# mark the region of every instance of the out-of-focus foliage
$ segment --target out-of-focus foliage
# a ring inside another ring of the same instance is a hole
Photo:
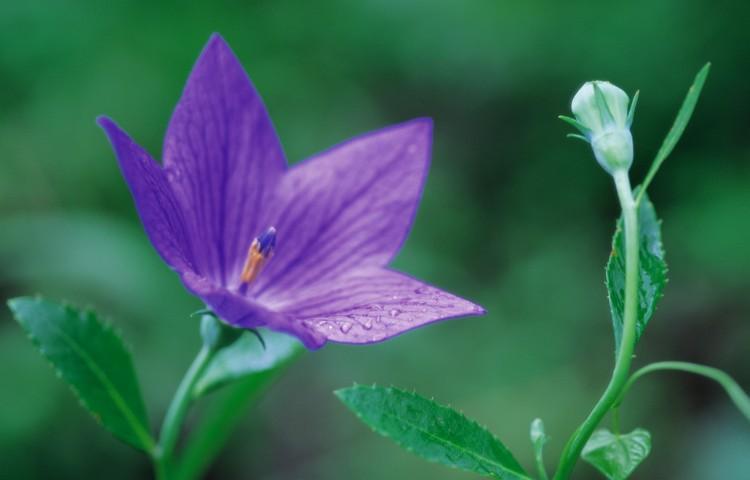
[[[200,307],[157,257],[143,232],[107,142],[93,121],[97,114],[110,114],[157,157],[170,114],[193,62],[211,32],[220,31],[233,47],[264,97],[290,159],[294,162],[358,133],[419,116],[433,116],[436,125],[433,165],[414,229],[396,266],[480,303],[490,311],[487,317],[444,322],[372,347],[330,346],[301,358],[247,416],[211,471],[212,478],[298,479],[473,478],[423,461],[366,430],[330,393],[355,381],[414,388],[460,408],[496,432],[530,472],[534,456],[528,442],[528,421],[542,416],[551,439],[544,450],[547,463],[554,462],[568,433],[583,418],[604,385],[613,356],[603,268],[618,211],[612,187],[584,144],[564,139],[568,129],[555,116],[568,111],[570,96],[585,80],[606,79],[641,95],[633,130],[635,141],[634,184],[642,179],[697,69],[710,59],[713,69],[689,128],[648,191],[660,214],[670,274],[666,295],[639,346],[637,362],[676,358],[717,365],[750,386],[750,248],[750,151],[747,80],[750,5],[740,2],[652,1],[612,2],[396,1],[260,2],[0,1],[0,291],[2,298],[37,293],[94,307],[116,323],[131,346],[152,420],[160,419],[180,377],[200,345],[197,320],[188,315]],[[150,474],[147,461],[100,430],[34,349],[7,310],[0,313],[0,449],[4,473],[13,478],[142,478]],[[750,468],[750,435],[717,386],[682,375],[647,378],[622,405],[623,430],[644,424],[654,435],[653,451],[638,473],[644,478],[704,479],[721,472],[727,479]],[[578,479],[599,478],[594,468],[580,466]],[[221,392],[206,397],[206,402],[221,401]]]

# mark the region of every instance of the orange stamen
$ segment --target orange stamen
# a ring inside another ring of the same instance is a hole
[[[261,254],[258,241],[256,238],[252,243],[248,251],[247,259],[244,265],[241,276],[241,281],[244,283],[250,283],[255,280],[260,273],[267,259]]]

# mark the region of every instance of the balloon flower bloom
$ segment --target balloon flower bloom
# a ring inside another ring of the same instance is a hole
[[[428,168],[431,145],[432,125],[430,119],[417,119],[354,138],[293,166],[289,166],[264,104],[232,51],[222,38],[214,34],[197,61],[167,128],[161,165],[107,117],[98,120],[110,140],[148,236],[161,257],[179,275],[185,287],[204,302],[222,321],[239,328],[265,327],[297,336],[309,349],[319,348],[328,341],[357,344],[381,341],[420,326],[443,319],[485,313],[479,306],[386,267],[400,249],[412,224]]]

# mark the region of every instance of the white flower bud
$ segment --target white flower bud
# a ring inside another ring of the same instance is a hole
[[[571,109],[578,121],[588,128],[593,131],[600,131],[608,127],[626,128],[629,98],[625,92],[611,83],[603,81],[586,82],[578,91],[571,102]],[[606,103],[606,109],[600,109],[601,105],[597,99],[596,88],[600,91]],[[612,114],[607,117],[607,113]]]
[[[591,144],[596,159],[603,168],[611,174],[619,170],[627,170],[631,166],[633,158],[633,142],[630,126],[637,97],[637,93],[628,109],[630,102],[628,95],[622,90],[609,82],[601,81],[586,82],[578,91],[572,100],[571,109],[576,119],[562,118],[575,126],[582,132],[582,138]]]

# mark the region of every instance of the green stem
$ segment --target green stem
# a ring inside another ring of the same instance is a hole
[[[156,474],[159,480],[165,480],[171,478],[171,473],[173,461],[172,457],[180,434],[185,417],[193,399],[192,392],[195,384],[207,365],[213,357],[215,351],[207,346],[203,346],[196,357],[183,378],[169,406],[161,429],[157,453],[154,458]]]
[[[260,396],[261,390],[272,382],[278,375],[280,371],[275,370],[258,373],[227,388],[225,392],[217,393],[213,403],[202,415],[202,419],[191,432],[190,438],[185,446],[179,463],[174,465],[173,480],[193,480],[197,478],[201,478],[204,472],[219,453],[236,427],[238,422],[247,412],[249,407]]]
[[[616,401],[613,407],[611,416],[613,433],[620,436],[620,422],[619,405],[619,401]],[[624,391],[628,387],[625,387]]]
[[[157,453],[152,457],[153,464],[154,462],[155,478],[158,480],[167,480],[168,478],[167,471],[165,463],[161,460],[161,456],[157,449]]]
[[[539,474],[540,480],[548,480],[548,476],[545,465],[544,466],[543,454],[540,452],[536,457],[536,464],[537,470]]]
[[[636,381],[645,375],[657,371],[673,370],[691,373],[703,376],[713,380],[720,384],[743,415],[750,421],[750,398],[744,390],[726,373],[718,369],[702,365],[687,362],[671,361],[664,361],[650,364],[638,370],[633,374],[625,385],[615,405],[619,405],[628,391]]]
[[[627,171],[619,170],[613,174],[619,201],[623,212],[625,245],[625,288],[623,332],[615,365],[610,381],[601,397],[585,420],[575,431],[566,444],[557,470],[553,480],[565,480],[569,478],[583,448],[598,425],[619,397],[627,382],[636,340],[636,325],[637,321],[639,253],[638,228],[636,206],[633,196]]]

